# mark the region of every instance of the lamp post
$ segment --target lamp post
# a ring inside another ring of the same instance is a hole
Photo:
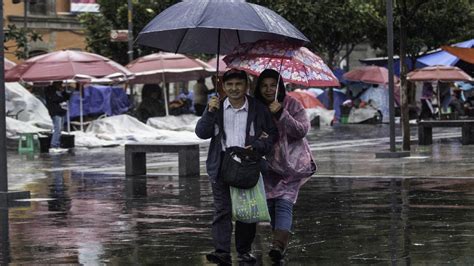
[[[393,0],[386,0],[387,31],[387,46],[388,64],[388,68],[389,94],[389,103],[390,125],[390,147],[389,152],[384,152],[376,153],[376,158],[398,158],[411,156],[409,151],[396,151],[395,142],[395,123],[394,100],[394,80],[393,57],[393,52],[394,48],[393,43]]]
[[[9,206],[9,202],[17,199],[30,197],[29,191],[8,191],[8,179],[7,162],[6,139],[6,123],[5,100],[5,90],[4,67],[4,40],[3,19],[0,20],[0,207],[5,207]],[[3,18],[3,1],[0,5],[0,14],[2,18]]]

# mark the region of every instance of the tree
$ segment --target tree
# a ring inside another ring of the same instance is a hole
[[[372,4],[362,0],[311,0],[309,1],[297,0],[290,1],[286,0],[253,0],[252,2],[265,6],[273,10],[282,16],[294,25],[306,35],[310,40],[309,48],[321,54],[325,58],[328,65],[332,68],[345,58],[350,55],[356,45],[366,41],[366,34],[378,21],[379,14]]]
[[[128,63],[128,44],[125,42],[112,42],[110,39],[110,30],[115,29],[128,29],[128,11],[127,2],[122,0],[99,0],[100,10],[99,14],[88,13],[82,14],[78,17],[81,23],[85,28],[87,48],[90,51],[110,58],[122,64]],[[159,13],[166,8],[179,1],[177,0],[162,0],[158,1],[150,0],[143,0],[139,1],[133,1],[133,34],[135,39],[140,31]],[[157,50],[149,48],[134,46],[134,51],[135,57],[148,54]]]
[[[42,36],[38,33],[28,28],[27,29],[23,28],[19,28],[12,24],[8,24],[5,33],[5,42],[14,41],[15,45],[5,46],[5,50],[9,52],[11,51],[9,50],[15,48],[14,52],[13,52],[18,59],[28,59],[28,43],[38,41],[42,41]]]

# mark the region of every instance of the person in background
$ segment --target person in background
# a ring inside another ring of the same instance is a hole
[[[193,99],[195,114],[198,116],[202,116],[203,113],[207,105],[208,97],[209,90],[205,84],[205,80],[202,76],[193,87],[193,93],[194,99]]]
[[[205,256],[209,262],[221,265],[232,265],[231,254],[232,218],[232,206],[229,185],[225,184],[219,174],[223,156],[226,147],[236,146],[254,150],[263,157],[270,152],[277,133],[270,113],[266,106],[247,95],[248,87],[248,78],[246,72],[232,69],[223,74],[223,88],[227,96],[220,100],[215,96],[211,98],[202,116],[197,123],[195,130],[196,135],[202,139],[211,139],[206,164],[207,170],[211,184],[214,204],[214,218],[212,224],[212,237],[215,250]],[[256,232],[256,223],[246,223],[235,221],[235,242],[239,262],[246,263],[255,263],[256,259],[251,253],[251,248]]]
[[[67,150],[65,149],[60,149],[60,141],[61,133],[64,122],[64,117],[67,112],[67,102],[72,94],[65,90],[62,85],[62,81],[55,81],[49,86],[45,90],[45,94],[46,106],[51,117],[53,122],[53,132],[51,140],[50,148],[50,152],[59,152]]]
[[[299,189],[317,170],[307,141],[305,137],[310,129],[310,122],[301,103],[295,99],[286,95],[284,84],[280,75],[276,70],[266,69],[260,74],[255,91],[255,98],[268,106],[278,130],[278,139],[269,155],[266,156],[268,163],[268,170],[264,175],[264,181],[268,207],[270,212],[273,235],[272,245],[269,255],[274,263],[280,263],[286,254],[293,217],[293,207],[297,200]]]
[[[142,90],[142,100],[137,109],[137,115],[138,119],[144,123],[147,123],[148,118],[152,117],[165,116],[165,110],[164,101],[162,95],[162,89],[159,85],[155,84],[145,84]]]
[[[419,117],[420,120],[427,119],[433,119],[434,117],[434,109],[432,104],[432,100],[434,93],[433,87],[431,83],[427,82],[426,81],[423,85],[421,99],[421,111]]]

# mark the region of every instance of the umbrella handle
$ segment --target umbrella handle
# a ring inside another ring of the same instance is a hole
[[[221,30],[222,29],[218,29],[218,33],[217,48],[217,53],[216,58],[217,56],[216,69],[216,77],[215,92],[217,97],[219,98],[218,88],[219,84],[219,64],[220,48]]]
[[[277,101],[278,97],[279,87],[281,76],[281,71],[283,63],[283,58],[281,58],[280,65],[280,67],[278,73],[279,74],[277,82],[277,86],[275,94],[275,98],[274,101]]]

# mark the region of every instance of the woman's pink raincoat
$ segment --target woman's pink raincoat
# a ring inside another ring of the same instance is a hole
[[[268,174],[265,175],[264,180],[267,199],[276,198],[282,198],[295,204],[298,194],[300,188],[309,178],[317,170],[307,141],[305,137],[310,129],[310,122],[302,105],[295,99],[288,95],[284,98],[283,105],[283,110],[279,119],[275,122],[278,129],[278,140],[274,145],[273,150],[267,157],[269,167]]]

